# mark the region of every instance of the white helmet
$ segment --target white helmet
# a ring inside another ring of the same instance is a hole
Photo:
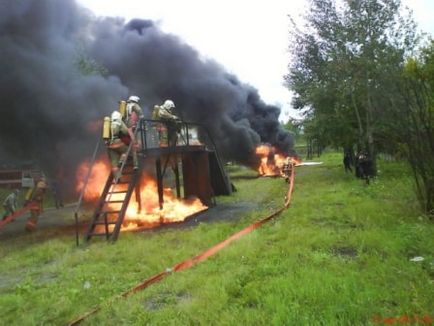
[[[175,106],[175,105],[173,101],[171,100],[166,100],[163,105],[163,106],[165,109],[169,109],[169,110],[176,107]]]
[[[128,101],[133,102],[134,102],[138,103],[140,100],[141,99],[137,96],[133,96],[135,95],[131,96],[130,96],[128,100]]]
[[[118,124],[121,124],[122,118],[122,114],[118,111],[113,111],[111,115],[111,121]]]

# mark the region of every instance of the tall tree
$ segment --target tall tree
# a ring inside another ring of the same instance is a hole
[[[398,85],[401,97],[390,98],[393,108],[390,113],[393,123],[389,123],[388,130],[390,135],[394,135],[397,143],[401,145],[412,169],[416,186],[417,195],[422,206],[427,213],[434,217],[434,41],[430,41],[430,45],[422,49],[421,53],[417,56],[408,60],[403,71],[403,77]]]
[[[304,29],[294,28],[291,35],[293,41],[290,48],[292,55],[292,59],[286,79],[287,85],[296,95],[293,102],[295,108],[307,110],[311,121],[316,119],[317,134],[326,139],[328,143],[350,148],[355,142],[359,150],[367,150],[375,165],[376,151],[376,136],[382,132],[382,118],[384,114],[384,105],[388,105],[382,95],[397,91],[391,82],[391,76],[397,76],[405,61],[405,54],[412,49],[415,44],[414,26],[400,15],[400,0],[346,0],[339,7],[335,0],[310,0],[310,7],[306,15],[306,25]]]

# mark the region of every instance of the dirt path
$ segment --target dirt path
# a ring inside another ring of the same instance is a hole
[[[74,225],[74,221],[73,217],[75,206],[75,204],[69,204],[62,208],[58,209],[52,207],[44,209],[44,210],[40,217],[39,216],[38,229],[34,232],[38,232],[41,230],[45,230],[53,228],[66,228],[71,229]],[[24,235],[29,233],[25,231],[25,225],[27,220],[30,216],[30,212],[28,212],[23,215],[17,218],[13,221],[3,227],[0,231],[0,240]]]
[[[4,226],[0,231],[0,242],[12,238],[32,237],[33,241],[44,240],[58,236],[63,235],[71,236],[72,241],[75,241],[75,222],[74,218],[75,204],[71,204],[59,209],[51,208],[46,208],[39,218],[38,229],[30,234],[25,229],[25,225],[30,214],[29,212],[19,217],[12,222]],[[237,203],[236,205],[232,204],[220,204],[205,211],[180,223],[167,224],[161,225],[151,229],[140,229],[132,232],[157,232],[162,229],[193,227],[200,222],[205,223],[210,223],[230,219],[239,218],[245,213],[258,207],[256,203]],[[84,222],[80,223],[80,242],[82,241],[86,226]]]

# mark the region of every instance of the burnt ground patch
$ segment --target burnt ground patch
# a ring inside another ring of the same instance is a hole
[[[30,213],[26,213],[0,229],[0,242],[8,241],[21,242],[26,245],[51,239],[62,236],[71,236],[71,241],[74,241],[76,230],[74,215],[75,205],[69,205],[61,209],[49,208],[44,210],[39,219],[37,230],[30,233],[25,230],[25,225]],[[201,223],[214,223],[216,222],[240,219],[244,214],[257,208],[259,204],[250,202],[239,202],[235,204],[219,204],[206,210],[188,217],[184,222],[165,223],[152,227],[143,227],[125,232],[156,232],[168,229],[179,229],[193,227]],[[78,225],[81,243],[91,216],[90,211],[85,213],[85,220],[81,219]]]

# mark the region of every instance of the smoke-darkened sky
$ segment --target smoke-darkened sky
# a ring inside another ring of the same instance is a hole
[[[227,159],[248,162],[255,146],[263,141],[276,145],[283,151],[290,152],[293,145],[290,135],[282,130],[278,121],[280,109],[264,102],[256,89],[244,83],[216,62],[201,57],[197,51],[175,35],[163,32],[154,21],[143,19],[125,20],[121,18],[96,18],[72,0],[57,1],[53,0],[5,0],[0,3],[0,109],[2,116],[0,123],[0,144],[3,157],[25,160],[34,160],[40,163],[44,169],[55,170],[61,165],[73,171],[77,162],[90,155],[99,135],[99,131],[92,133],[89,127],[116,108],[118,100],[132,94],[140,96],[145,114],[150,115],[150,108],[168,98],[172,99],[185,120],[204,123],[215,139],[222,155]]]
[[[286,74],[289,60],[288,52],[289,40],[288,36],[290,27],[288,14],[298,22],[299,27],[303,27],[302,16],[309,0],[274,0],[270,2],[266,1],[232,0],[185,0],[181,1],[173,0],[145,1],[129,0],[113,0],[109,1],[93,0],[77,0],[84,6],[90,9],[98,16],[120,16],[129,19],[141,17],[155,20],[164,31],[174,33],[193,46],[204,56],[213,58],[237,75],[240,79],[252,85],[259,90],[259,94],[267,103],[278,104],[282,109],[282,113],[279,119],[285,121],[290,116],[297,116],[301,114],[293,110],[290,104],[292,97],[282,82],[282,76]],[[434,0],[402,0],[402,4],[414,10],[414,16],[421,29],[429,33],[434,34],[434,22],[431,18],[434,14]]]

